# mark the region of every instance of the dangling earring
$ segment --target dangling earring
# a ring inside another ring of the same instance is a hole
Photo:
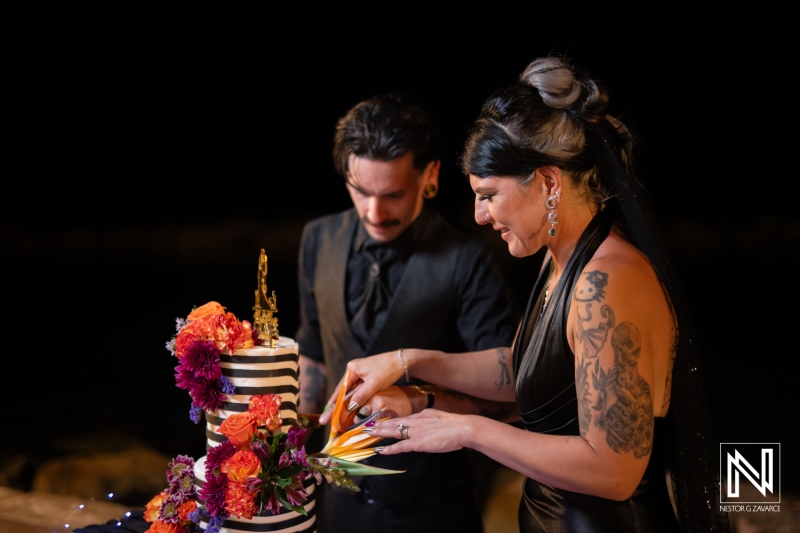
[[[435,197],[438,191],[436,185],[432,183],[427,183],[424,188],[423,197],[427,199],[431,199]]]
[[[558,206],[559,196],[560,193],[557,191],[547,198],[545,203],[546,207],[550,212],[548,214],[548,221],[551,225],[549,232],[549,236],[555,236],[556,232],[555,225],[558,223],[556,210]]]

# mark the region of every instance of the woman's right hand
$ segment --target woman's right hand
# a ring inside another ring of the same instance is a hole
[[[347,391],[352,391],[342,413],[342,417],[349,416],[351,412],[366,404],[374,394],[393,385],[405,374],[405,370],[401,364],[397,351],[392,351],[363,358],[355,359],[348,362],[346,371],[339,384],[327,402],[328,407],[321,415],[319,419],[320,425],[328,424],[333,411],[332,407],[335,403],[341,386]]]

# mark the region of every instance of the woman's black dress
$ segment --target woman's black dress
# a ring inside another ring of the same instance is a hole
[[[561,435],[579,435],[574,356],[566,340],[566,327],[570,296],[582,270],[611,230],[611,217],[604,211],[600,211],[585,230],[556,287],[552,287],[546,307],[542,313],[544,287],[553,264],[548,264],[537,281],[528,304],[514,355],[517,403],[526,430]],[[526,478],[519,514],[520,533],[545,532],[671,532],[680,531],[671,505],[658,437],[660,424],[657,418],[655,432],[656,438],[648,467],[641,482],[631,497],[623,501],[616,501],[555,488]]]

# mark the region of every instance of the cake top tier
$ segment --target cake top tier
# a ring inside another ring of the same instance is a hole
[[[215,300],[192,310],[185,319],[181,318],[176,319],[176,333],[167,344],[167,348],[180,364],[176,368],[176,387],[187,390],[192,400],[190,419],[199,424],[203,410],[215,412],[221,408],[229,395],[236,392],[234,386],[221,368],[221,359],[235,355],[260,355],[297,354],[297,344],[292,338],[276,336],[269,339],[270,346],[266,346],[257,329],[248,320],[240,320]]]

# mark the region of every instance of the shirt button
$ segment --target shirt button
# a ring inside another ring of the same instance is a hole
[[[370,270],[370,276],[373,278],[377,278],[380,273],[380,265],[376,262],[372,264]]]

